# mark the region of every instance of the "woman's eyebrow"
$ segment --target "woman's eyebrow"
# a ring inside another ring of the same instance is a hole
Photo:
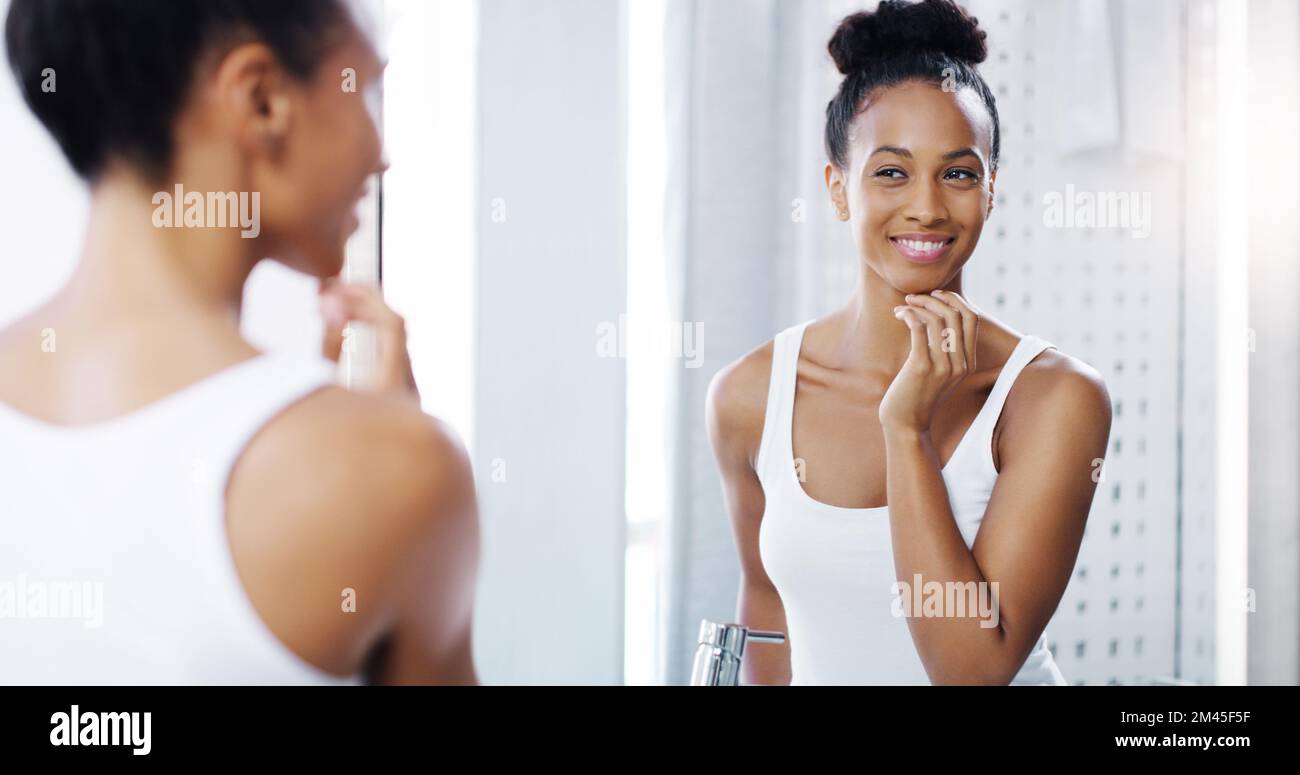
[[[950,161],[957,158],[966,157],[972,157],[978,161],[982,161],[977,153],[972,149],[968,147],[948,152],[949,153],[944,154],[943,159],[945,161]]]
[[[982,161],[977,153],[970,146],[945,153],[941,159],[945,162],[964,157],[971,157],[978,161]],[[913,158],[911,151],[903,147],[891,145],[883,145],[875,149],[868,158],[880,153],[891,153],[909,159]]]
[[[868,158],[872,157],[880,153],[892,153],[907,158],[912,158],[912,153],[907,149],[902,147],[890,145],[884,145],[877,148],[870,154]]]

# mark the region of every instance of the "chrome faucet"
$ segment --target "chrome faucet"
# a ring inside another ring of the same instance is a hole
[[[785,634],[778,632],[752,630],[745,625],[716,623],[702,619],[690,685],[701,686],[738,685],[742,660],[747,642],[752,641],[760,643],[785,643]]]

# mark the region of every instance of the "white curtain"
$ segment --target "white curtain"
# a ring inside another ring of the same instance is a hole
[[[685,683],[700,618],[729,621],[734,618],[738,565],[704,426],[704,402],[710,377],[723,365],[756,346],[792,319],[793,300],[787,290],[792,272],[790,201],[796,197],[789,138],[788,95],[796,94],[794,44],[780,23],[798,4],[772,0],[670,0],[666,24],[666,108],[668,115],[668,195],[666,206],[670,318],[702,325],[705,333],[702,367],[677,371],[670,455],[671,508],[667,528],[662,655],[666,682]]]

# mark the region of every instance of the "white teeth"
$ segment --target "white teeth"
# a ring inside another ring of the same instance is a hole
[[[903,240],[899,239],[900,243],[914,250],[923,251],[934,251],[942,247],[947,243],[939,242],[924,242],[912,240]]]

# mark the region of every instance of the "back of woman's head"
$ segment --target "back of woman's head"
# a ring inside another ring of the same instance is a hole
[[[95,180],[110,161],[124,161],[151,178],[164,174],[174,151],[173,124],[182,107],[198,66],[205,56],[253,40],[268,46],[288,74],[307,79],[322,59],[350,16],[340,0],[12,0],[4,30],[9,60],[27,105],[56,139],[74,170],[84,179]]]
[[[829,160],[843,169],[848,165],[850,130],[853,120],[878,90],[909,81],[924,80],[955,92],[968,87],[976,92],[992,117],[991,166],[996,169],[1000,148],[1000,130],[994,95],[975,68],[987,58],[986,33],[980,29],[977,20],[951,0],[923,0],[914,3],[903,0],[882,0],[874,12],[859,12],[844,18],[828,44],[830,55],[845,78],[827,108],[825,143]]]

